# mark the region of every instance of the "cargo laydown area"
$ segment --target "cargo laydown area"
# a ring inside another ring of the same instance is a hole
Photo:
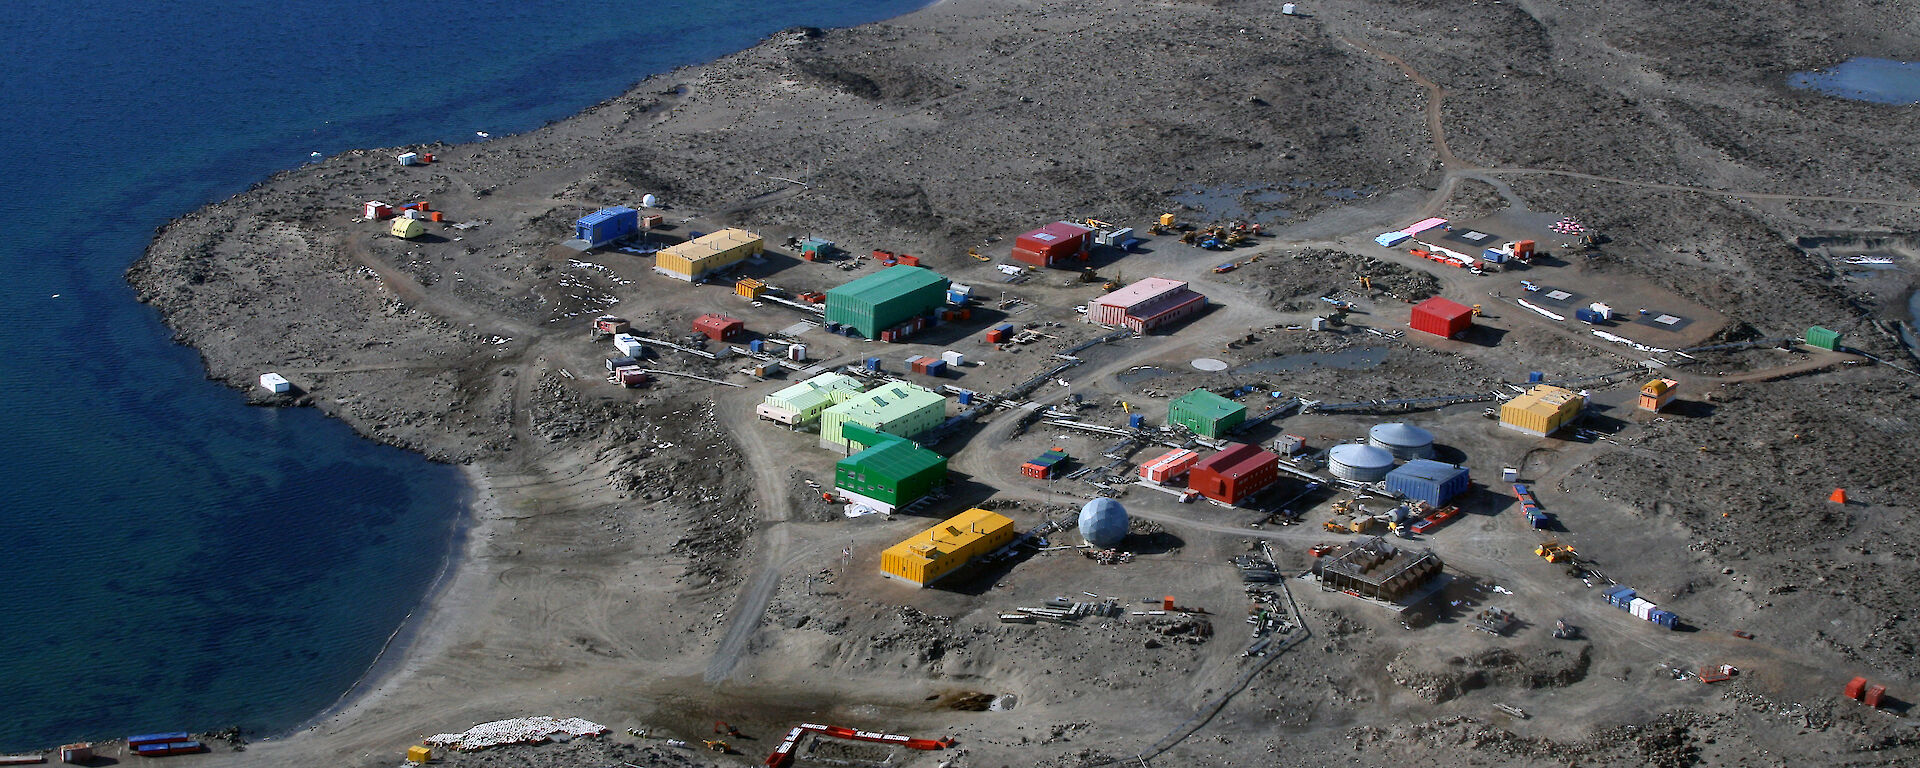
[[[1920,765],[1914,468],[1920,463],[1920,362],[1913,350],[1920,200],[1920,112],[1789,88],[1785,73],[1822,67],[1858,48],[1920,50],[1920,30],[1864,0],[1787,11],[1768,3],[1323,3],[949,0],[892,21],[844,30],[789,29],[736,56],[651,78],[573,118],[516,137],[349,152],[280,175],[166,226],[128,279],[217,378],[262,406],[315,408],[372,438],[467,469],[474,509],[442,584],[351,695],[300,733],[262,740],[215,723],[153,723],[185,731],[71,743],[72,760],[220,766],[900,766],[904,768],[1313,765]]]

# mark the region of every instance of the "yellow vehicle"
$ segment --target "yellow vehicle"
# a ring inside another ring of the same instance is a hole
[[[1535,554],[1550,563],[1570,562],[1577,556],[1577,552],[1571,547],[1560,543],[1554,540],[1549,540],[1536,547]]]

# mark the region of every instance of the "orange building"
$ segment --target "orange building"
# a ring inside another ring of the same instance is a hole
[[[1677,394],[1678,381],[1663,378],[1650,381],[1645,384],[1640,391],[1639,404],[1640,409],[1652,412],[1659,412],[1674,400]]]

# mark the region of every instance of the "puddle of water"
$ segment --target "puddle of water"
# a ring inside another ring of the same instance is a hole
[[[1276,357],[1248,364],[1235,369],[1235,373],[1279,373],[1303,371],[1318,367],[1336,368],[1343,370],[1367,370],[1378,366],[1387,358],[1388,350],[1384,348],[1368,347],[1326,353],[1303,353]]]
[[[1150,379],[1165,375],[1167,372],[1162,368],[1155,366],[1147,366],[1134,368],[1116,375],[1116,380],[1123,385],[1131,386]]]
[[[1830,69],[1794,73],[1787,78],[1789,86],[1847,99],[1885,104],[1904,105],[1920,104],[1920,63],[1867,57],[1861,57],[1848,60]]]
[[[1209,216],[1219,220],[1244,220],[1267,224],[1276,224],[1291,218],[1294,212],[1276,206],[1292,198],[1291,194],[1268,186],[1258,185],[1223,185],[1211,187],[1199,187],[1172,195],[1174,201],[1205,212]]]

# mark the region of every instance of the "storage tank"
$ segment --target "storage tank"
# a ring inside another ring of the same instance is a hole
[[[1405,460],[1430,457],[1433,452],[1434,436],[1428,431],[1406,423],[1396,422],[1377,425],[1370,430],[1368,443],[1373,446],[1385,449],[1396,459]]]
[[[1088,502],[1081,511],[1078,522],[1080,532],[1087,542],[1095,547],[1110,548],[1118,546],[1126,537],[1129,525],[1127,513],[1120,503],[1110,498],[1101,497]]]
[[[1336,478],[1360,482],[1376,482],[1382,480],[1394,466],[1394,457],[1387,449],[1365,444],[1343,444],[1333,447],[1329,452],[1329,469]]]

